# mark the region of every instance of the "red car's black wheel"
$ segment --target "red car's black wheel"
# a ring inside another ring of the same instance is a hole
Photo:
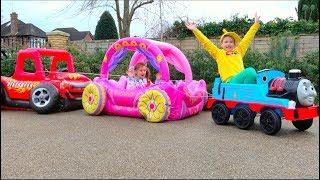
[[[41,84],[34,88],[31,93],[30,96],[29,101],[31,108],[40,114],[45,114],[57,111],[59,103],[59,95],[57,90],[52,84],[46,83],[41,83]]]
[[[3,84],[1,84],[1,105],[2,105],[6,104],[6,94],[5,90],[3,86]]]

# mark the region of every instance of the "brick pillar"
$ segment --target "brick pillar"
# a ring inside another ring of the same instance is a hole
[[[67,46],[70,34],[60,31],[51,31],[53,32],[48,32],[46,33],[48,40],[48,42],[50,46],[50,48],[55,49],[66,49],[66,45]]]
[[[14,36],[18,33],[18,17],[17,13],[14,12],[10,14],[11,18],[11,22],[10,20],[11,24],[10,26],[11,28],[11,35]]]
[[[11,47],[17,47],[17,38],[16,36],[18,32],[18,24],[19,26],[18,20],[18,16],[16,12],[12,12],[10,15],[11,17],[10,24],[11,22],[10,29],[10,33],[12,38],[11,39],[10,44],[11,42]]]

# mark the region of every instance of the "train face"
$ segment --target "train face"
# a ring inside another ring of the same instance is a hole
[[[297,98],[300,104],[304,106],[312,106],[314,104],[315,98],[317,95],[317,94],[313,85],[310,80],[305,79],[301,79],[299,83],[297,89]]]
[[[316,92],[314,87],[310,80],[303,78],[301,78],[301,71],[296,69],[292,69],[294,70],[290,70],[287,78],[283,77],[278,77],[271,80],[269,84],[269,89],[268,94],[267,96],[287,99],[295,101],[298,107],[305,107],[312,106],[314,103],[316,95],[317,97],[317,92]]]

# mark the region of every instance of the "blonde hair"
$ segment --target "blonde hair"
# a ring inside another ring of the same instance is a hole
[[[148,68],[147,69],[146,73],[146,77],[149,81],[150,77],[150,71],[148,67],[146,66],[148,65],[142,62],[140,62],[136,64],[134,68],[135,72],[136,71],[141,68],[144,67]]]

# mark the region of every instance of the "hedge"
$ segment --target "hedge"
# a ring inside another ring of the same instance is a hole
[[[319,69],[319,50],[307,53],[301,58],[296,57],[296,53],[290,52],[286,52],[287,47],[286,44],[286,39],[280,36],[274,38],[269,51],[264,53],[251,49],[249,49],[244,58],[244,63],[245,67],[251,66],[257,70],[268,69],[275,68],[273,69],[278,69],[286,73],[291,69],[300,69],[305,77],[311,80],[315,86],[318,93],[319,93],[319,77],[318,73]],[[217,66],[214,59],[203,49],[198,49],[190,51],[185,51],[183,52],[186,56],[191,66],[193,74],[193,79],[197,80],[204,79],[207,83],[207,89],[210,94],[212,83],[215,77],[218,76],[217,70]],[[98,51],[93,54],[82,52],[73,47],[69,47],[68,51],[73,55],[75,67],[77,72],[88,73],[87,75],[92,78],[99,75],[100,68],[104,53],[103,51]],[[12,52],[7,58],[1,60],[1,75],[8,76],[12,74],[15,63],[16,52]],[[129,61],[132,56],[132,53],[128,53],[124,59],[110,74],[110,78],[117,79],[120,75],[124,75],[128,67]],[[170,78],[174,80],[183,79],[183,74],[175,70],[174,67],[170,65]],[[150,66],[153,81],[155,78],[155,70]],[[46,67],[48,67],[49,60],[45,60]]]
[[[261,22],[260,28],[256,35],[257,36],[275,36],[283,33],[289,31],[294,35],[305,34],[310,34],[319,33],[319,20],[316,22],[307,21],[302,19],[302,20],[297,21],[290,18],[283,19],[279,18],[275,18],[275,19],[266,23]],[[247,32],[254,21],[254,19],[249,19],[248,16],[238,17],[238,14],[237,14],[233,16],[232,15],[231,20],[224,20],[221,22],[208,22],[198,25],[198,29],[204,33],[207,37],[220,37],[222,34],[223,27],[229,31],[237,32],[241,37]],[[175,38],[182,39],[188,37],[194,37],[193,33],[184,26],[185,22],[180,20],[181,21],[175,21],[171,27],[167,29],[165,33],[164,32],[164,37],[169,38]]]

